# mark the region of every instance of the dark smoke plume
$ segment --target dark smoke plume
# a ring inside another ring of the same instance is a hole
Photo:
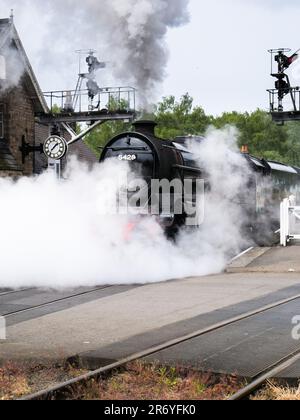
[[[43,34],[43,46],[39,52],[41,60],[49,73],[51,66],[59,66],[61,74],[71,65],[62,59],[59,63],[55,63],[55,53],[57,61],[58,55],[63,58],[63,50],[66,55],[71,51],[81,48],[94,48],[102,53],[106,57],[99,57],[110,62],[108,68],[113,74],[115,82],[132,85],[138,89],[141,105],[147,105],[150,100],[155,99],[155,91],[166,75],[166,67],[168,59],[168,51],[166,43],[166,36],[169,28],[178,27],[188,22],[189,18],[188,7],[189,0],[54,0],[27,0],[20,2],[16,2],[16,13],[18,21],[22,22],[22,15],[28,19],[28,9],[34,17],[38,14],[46,27]],[[4,5],[8,10],[14,3],[8,0],[0,0],[1,11],[5,10]],[[28,25],[27,29],[34,31],[36,27]],[[38,32],[35,37],[40,37]]]

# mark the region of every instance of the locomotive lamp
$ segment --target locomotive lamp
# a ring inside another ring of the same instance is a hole
[[[241,148],[241,153],[244,154],[249,154],[249,149],[248,145],[243,145]]]

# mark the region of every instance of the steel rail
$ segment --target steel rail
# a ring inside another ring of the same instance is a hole
[[[8,318],[12,316],[17,315],[24,313],[29,312],[33,310],[42,308],[53,305],[57,303],[58,303],[78,297],[83,296],[113,287],[114,286],[102,286],[104,287],[100,287],[84,292],[78,293],[68,296],[51,301],[36,305],[23,309],[22,309],[4,314],[0,315],[3,316],[1,317]]]
[[[67,394],[68,390],[75,386],[77,386],[90,380],[99,378],[105,375],[108,375],[114,371],[124,367],[129,363],[139,360],[175,346],[218,330],[241,321],[255,316],[294,301],[300,299],[300,295],[299,294],[292,297],[282,300],[273,303],[257,309],[229,319],[218,323],[211,326],[171,340],[156,346],[151,347],[131,355],[114,363],[93,371],[87,373],[78,377],[62,383],[48,389],[26,396],[18,400],[50,400],[60,395]]]
[[[284,358],[277,362],[270,368],[268,368],[258,376],[250,383],[232,396],[227,400],[232,401],[236,401],[245,399],[255,392],[259,388],[263,386],[265,382],[275,377],[279,374],[293,365],[300,360],[300,347],[298,351]]]
[[[0,299],[3,296],[19,293],[32,290],[35,290],[35,288],[24,288],[24,289],[8,290],[5,292],[1,292],[0,295]]]

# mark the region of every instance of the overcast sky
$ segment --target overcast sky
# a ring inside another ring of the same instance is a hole
[[[270,77],[270,60],[267,50],[271,48],[289,47],[293,50],[300,48],[299,22],[300,14],[300,0],[190,0],[191,21],[188,25],[169,31],[168,44],[170,51],[170,58],[168,68],[168,75],[160,91],[160,96],[172,94],[179,96],[188,91],[195,99],[195,103],[204,107],[206,113],[219,114],[225,111],[250,111],[259,108],[268,109],[268,99],[266,89],[272,87],[273,81]],[[55,43],[50,56],[51,62],[45,67],[39,57],[42,39],[45,34],[44,24],[46,17],[41,19],[30,10],[18,12],[18,4],[21,0],[5,1],[15,7],[16,24],[40,82],[44,90],[70,88],[75,85],[77,66],[76,57],[73,51],[84,46]],[[298,64],[292,72],[292,82],[300,85],[300,69]],[[70,66],[67,71],[61,65],[64,53],[69,57]],[[10,13],[8,9],[6,14],[1,6],[1,15],[6,16]],[[57,40],[64,37],[64,33],[57,33]],[[110,83],[107,73],[105,82]],[[65,86],[68,73],[68,86]],[[69,75],[74,74],[74,79]]]
[[[171,50],[171,57],[168,70],[169,76],[164,85],[164,94],[174,93],[178,96],[187,90],[195,99],[196,103],[202,105],[208,113],[218,114],[226,110],[251,111],[259,107],[264,109],[268,107],[268,97],[265,90],[272,87],[274,81],[270,77],[270,58],[267,50],[272,48],[287,47],[297,50],[300,46],[299,22],[300,14],[300,0],[191,0],[190,10],[192,19],[189,26],[172,31],[169,36],[169,43]],[[295,70],[290,74],[299,80],[293,80],[296,84],[300,84],[300,72]]]

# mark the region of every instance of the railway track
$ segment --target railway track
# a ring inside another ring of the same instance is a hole
[[[0,292],[0,297],[10,295],[19,293],[27,291],[34,290],[34,288],[23,288],[25,289],[9,290],[9,289],[5,291]]]
[[[239,391],[228,399],[231,401],[236,401],[246,399],[253,395],[257,390],[261,388],[266,384],[268,380],[272,379],[286,370],[292,366],[300,360],[300,347],[298,352],[294,353],[279,361],[271,367],[269,367],[252,381],[246,386]]]
[[[62,302],[66,301],[71,300],[78,297],[84,296],[95,293],[95,292],[105,290],[114,286],[101,286],[103,287],[99,287],[85,291],[72,294],[73,295],[66,296],[39,304],[30,306],[30,307],[9,312],[3,314],[2,316],[7,319],[13,316],[21,314],[32,311],[38,309],[44,308]],[[8,294],[17,293],[24,291],[36,290],[34,289],[22,289],[24,290],[20,290],[13,292],[13,291],[5,293],[4,294],[4,295]]]
[[[283,306],[300,299],[300,294],[275,302],[257,309],[226,320],[197,331],[191,333],[165,342],[159,345],[151,347],[122,359],[115,363],[105,366],[73,379],[59,384],[51,388],[24,397],[20,400],[49,400],[66,398],[72,391],[76,387],[86,383],[91,380],[96,380],[100,378],[107,377],[115,371],[126,367],[127,364],[156,354],[160,352],[174,347],[178,345],[221,329],[239,322],[269,311],[275,308]],[[273,366],[269,366],[256,378],[254,382],[246,387],[237,394],[231,398],[233,400],[244,399],[247,394],[252,392],[260,386],[267,380],[271,378],[276,374],[281,372],[300,359],[300,347],[299,352],[289,355],[279,361]]]

